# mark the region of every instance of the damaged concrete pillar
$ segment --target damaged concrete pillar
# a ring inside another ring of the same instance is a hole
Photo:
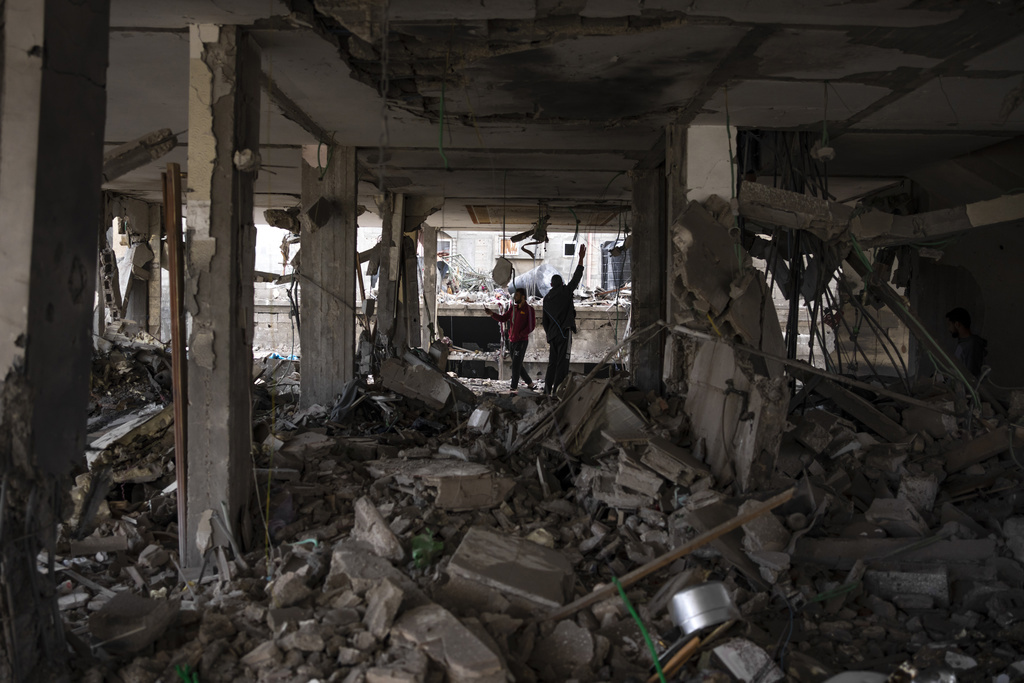
[[[302,215],[300,272],[301,301],[300,318],[300,337],[302,353],[301,402],[304,406],[318,404],[330,407],[335,397],[353,376],[355,368],[355,313],[357,257],[356,247],[357,223],[357,177],[355,147],[309,145],[302,149]]]
[[[4,377],[0,389],[0,611],[0,680],[65,680],[66,644],[55,593],[54,565],[56,527],[75,463],[83,464],[92,344],[91,337],[97,250],[96,226],[102,215],[101,174],[106,106],[105,88],[110,10],[107,0],[8,0],[0,3],[2,93],[0,97],[0,203],[4,210],[4,243],[0,253],[0,365]],[[43,550],[49,564],[49,576],[37,570]]]
[[[147,331],[156,338],[161,340],[161,313],[163,288],[162,283],[163,272],[162,263],[162,207],[158,204],[149,204],[149,223],[150,229],[149,250],[154,258],[149,265],[148,296],[148,314]]]
[[[422,287],[423,291],[421,309],[422,339],[424,346],[429,346],[436,336],[437,276],[437,239],[438,229],[430,226],[424,225],[420,234],[423,250]]]
[[[378,284],[378,295],[376,307],[377,329],[377,343],[385,347],[397,346],[396,342],[399,282],[402,247],[402,218],[404,214],[405,195],[388,193],[377,199],[382,223],[382,230],[379,259]]]
[[[185,305],[193,320],[189,344],[189,396],[187,497],[188,510],[186,536],[186,564],[196,566],[202,562],[202,550],[196,547],[197,529],[203,515],[221,517],[225,509],[229,518],[213,526],[216,545],[227,545],[222,528],[237,529],[250,487],[252,345],[254,305],[255,227],[253,221],[253,187],[258,167],[258,153],[260,56],[256,44],[238,27],[194,24],[191,28],[186,267]]]
[[[403,348],[417,348],[423,344],[421,325],[420,267],[417,254],[418,232],[425,219],[442,207],[442,197],[394,195],[389,194],[378,201],[382,219],[382,232],[377,309],[378,337],[383,344],[390,346],[400,353]]]
[[[667,232],[665,198],[665,181],[663,169],[659,168],[631,171],[633,226],[631,263],[644,264],[644,269],[634,269],[631,308],[633,329],[642,329],[655,322],[666,319],[666,276]],[[660,392],[665,356],[665,333],[660,332],[652,337],[631,344],[630,359],[633,382],[642,390]]]

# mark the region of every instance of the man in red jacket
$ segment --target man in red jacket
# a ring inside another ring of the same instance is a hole
[[[514,292],[513,303],[505,313],[500,314],[485,307],[483,311],[497,321],[510,323],[509,337],[512,364],[511,391],[516,392],[520,376],[530,390],[534,390],[534,384],[523,366],[525,355],[528,345],[529,335],[536,326],[534,309],[526,301],[526,289],[518,288]]]

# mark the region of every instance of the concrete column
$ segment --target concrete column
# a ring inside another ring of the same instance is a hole
[[[424,252],[423,261],[423,291],[421,311],[422,339],[424,346],[428,346],[436,336],[437,284],[437,237],[438,229],[425,225],[420,234]]]
[[[382,224],[380,263],[378,274],[378,297],[376,306],[377,336],[385,346],[397,347],[401,345],[398,341],[399,282],[402,247],[402,230],[405,202],[405,195],[389,193],[378,199],[378,206],[381,212]]]
[[[657,321],[666,319],[666,249],[667,237],[664,171],[660,168],[631,171],[633,225],[631,259],[632,264],[644,264],[643,268],[634,268],[631,309],[633,330],[640,330]],[[633,382],[642,390],[660,392],[665,358],[665,336],[663,332],[631,346],[630,355]]]
[[[0,204],[3,208],[3,247],[0,251],[0,449],[0,638],[0,680],[67,680],[65,639],[54,590],[55,534],[74,464],[84,462],[97,246],[96,227],[102,215],[101,179],[106,102],[105,87],[110,9],[107,0],[0,0]],[[45,549],[49,555],[49,575],[37,571],[37,555]]]
[[[239,27],[194,24],[191,28],[185,306],[193,318],[189,344],[189,399],[187,477],[188,516],[186,533],[186,564],[197,567],[203,557],[195,542],[200,519],[211,512],[220,518],[225,507],[229,520],[220,520],[238,531],[241,512],[248,499],[251,481],[251,385],[254,302],[255,228],[253,221],[253,187],[257,170],[251,162],[258,150],[260,57],[257,46]],[[212,524],[215,545],[228,545],[219,524]]]
[[[302,205],[306,210],[302,218],[300,269],[301,306],[300,313],[300,340],[302,352],[301,405],[319,404],[330,407],[335,397],[355,374],[355,315],[357,256],[357,177],[355,147],[336,147],[329,149],[312,145],[302,148]]]

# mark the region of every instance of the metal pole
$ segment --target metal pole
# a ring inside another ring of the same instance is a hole
[[[177,486],[179,557],[184,561],[188,536],[186,527],[187,523],[187,362],[185,346],[184,276],[181,205],[181,173],[179,163],[169,163],[163,177],[164,223],[169,255],[172,370],[172,391],[174,410],[175,461]]]

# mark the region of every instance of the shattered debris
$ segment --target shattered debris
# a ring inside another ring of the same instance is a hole
[[[239,550],[217,544],[215,510],[209,514],[201,569],[179,566],[171,407],[149,374],[162,352],[119,339],[97,356],[89,470],[78,477],[55,563],[61,613],[69,632],[84,646],[74,664],[88,680],[159,681],[190,670],[204,681],[547,681],[658,680],[651,652],[617,585],[630,602],[671,680],[820,681],[854,670],[887,676],[903,665],[923,671],[940,667],[966,676],[1018,677],[1024,668],[1024,642],[1016,634],[1024,619],[1024,516],[1015,494],[1023,475],[1015,451],[1024,431],[1003,421],[966,421],[952,414],[950,395],[932,392],[903,405],[887,396],[820,382],[790,408],[787,386],[757,371],[740,345],[704,341],[696,354],[688,395],[643,395],[620,376],[572,378],[560,399],[532,395],[508,396],[486,382],[461,383],[417,357],[386,360],[378,383],[355,382],[330,406],[298,407],[289,384],[297,381],[297,363],[284,359],[256,362],[252,518]],[[719,582],[741,616],[683,632],[671,613],[672,598],[683,589]]]

